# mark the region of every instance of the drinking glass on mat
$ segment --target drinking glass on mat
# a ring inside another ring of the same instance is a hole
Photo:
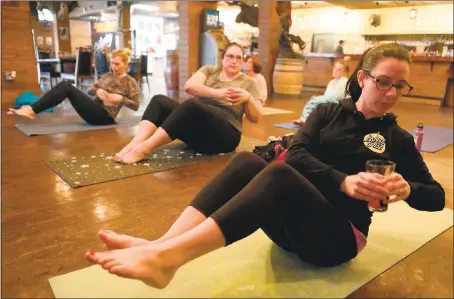
[[[388,160],[367,160],[366,163],[366,172],[371,173],[377,173],[386,176],[391,175],[395,170],[396,163]],[[369,211],[374,212],[385,212],[388,208],[388,204],[383,202],[383,200],[372,200],[368,202]]]

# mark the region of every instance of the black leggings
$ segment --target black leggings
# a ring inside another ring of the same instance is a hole
[[[356,239],[350,222],[341,216],[329,201],[302,175],[286,163],[267,164],[255,154],[244,152],[234,157],[231,162],[204,188],[200,191],[190,205],[198,210],[207,217],[211,217],[219,226],[224,236],[227,245],[246,237],[261,228],[272,241],[281,247],[296,254],[302,261],[319,266],[332,266],[340,264],[352,259],[357,255]]]
[[[96,102],[90,97],[76,88],[69,82],[61,82],[44,95],[35,103],[31,105],[32,110],[37,114],[45,110],[56,106],[68,98],[70,102],[78,114],[88,123],[92,125],[106,125],[115,124],[115,121],[110,114],[106,111],[101,103]]]
[[[232,126],[229,122],[213,112],[204,104],[194,100],[188,100],[180,104],[168,97],[163,95],[156,95],[151,100],[143,115],[142,120],[146,120],[152,122],[155,126],[160,127],[167,133],[172,140],[179,139],[184,142],[192,149],[198,152],[212,154],[228,152],[235,150],[239,143],[241,138],[241,133]]]

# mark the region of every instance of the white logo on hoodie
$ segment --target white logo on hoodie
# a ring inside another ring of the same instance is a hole
[[[384,137],[383,137],[379,132],[375,133],[368,134],[364,137],[363,142],[366,147],[370,150],[376,153],[381,153],[385,152],[386,146],[386,141]]]

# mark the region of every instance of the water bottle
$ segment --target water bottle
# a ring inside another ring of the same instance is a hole
[[[415,134],[415,140],[416,148],[419,150],[417,151],[421,151],[422,144],[423,140],[424,132],[424,127],[422,122],[419,122],[416,129]]]

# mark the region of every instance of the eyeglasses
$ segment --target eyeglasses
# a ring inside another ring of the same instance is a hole
[[[369,71],[365,71],[365,74],[373,80],[374,80],[376,84],[376,88],[383,91],[388,91],[393,87],[397,88],[396,89],[397,93],[404,95],[405,95],[409,94],[414,87],[411,84],[407,82],[402,84],[395,84],[390,80],[382,78],[377,78],[371,75]]]
[[[228,54],[225,55],[228,59],[233,60],[235,59],[241,61],[243,60],[243,57],[239,55]]]

